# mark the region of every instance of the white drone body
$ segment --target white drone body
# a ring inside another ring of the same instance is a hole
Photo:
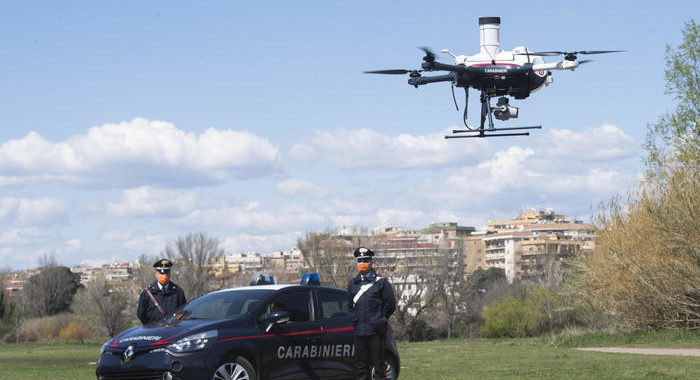
[[[471,56],[463,55],[456,55],[447,49],[442,49],[441,52],[451,55],[455,60],[455,65],[471,66],[500,65],[506,65],[521,66],[528,63],[532,63],[532,69],[536,75],[543,77],[547,76],[547,80],[543,84],[548,85],[552,83],[552,78],[547,71],[552,70],[574,70],[580,66],[578,60],[564,60],[557,62],[549,63],[545,63],[541,56],[529,54],[531,52],[525,47],[519,46],[510,51],[504,51],[500,49],[500,20],[495,20],[498,18],[481,18],[487,21],[480,24],[480,53]],[[541,86],[530,91],[533,92],[540,88]]]
[[[384,74],[411,74],[407,83],[415,87],[435,82],[451,82],[453,87],[465,88],[465,108],[463,117],[466,130],[455,130],[454,133],[466,133],[459,136],[446,136],[446,138],[509,136],[528,135],[528,133],[488,134],[484,132],[529,129],[538,129],[542,126],[507,128],[494,128],[493,117],[503,121],[518,117],[518,108],[510,106],[508,97],[523,99],[544,86],[552,83],[551,70],[574,70],[589,60],[577,61],[577,54],[599,54],[616,52],[620,50],[565,52],[561,51],[541,52],[533,52],[521,45],[510,51],[501,51],[500,46],[500,17],[480,17],[479,21],[480,31],[480,53],[473,55],[456,55],[447,49],[441,50],[454,58],[454,64],[445,64],[437,61],[434,53],[427,48],[421,48],[426,53],[420,70],[412,70],[398,69],[369,71],[365,73]],[[481,122],[479,128],[472,128],[467,123],[467,107],[469,87],[481,92]],[[564,59],[558,62],[546,63],[542,56],[559,56],[564,54]],[[446,71],[446,75],[423,76],[421,72]],[[496,106],[491,107],[490,100],[494,97],[499,97]],[[484,122],[488,117],[489,129],[484,128]],[[478,132],[470,136],[469,132]]]

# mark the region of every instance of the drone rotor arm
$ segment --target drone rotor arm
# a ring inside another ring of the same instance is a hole
[[[381,74],[400,75],[407,74],[415,71],[419,72],[423,70],[418,70],[396,69],[389,69],[387,70],[381,70],[363,71],[363,73],[370,74]]]
[[[441,82],[454,81],[454,76],[453,72],[448,74],[429,77],[414,77],[408,79],[408,84],[415,86],[423,85],[431,83]]]

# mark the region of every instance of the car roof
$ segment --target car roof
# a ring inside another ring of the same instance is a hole
[[[232,291],[258,290],[265,290],[278,291],[283,289],[292,288],[308,288],[310,287],[315,288],[319,288],[337,290],[344,290],[341,289],[323,286],[302,285],[298,284],[276,284],[272,285],[265,285],[245,286],[236,288],[222,289],[211,293],[227,292]]]

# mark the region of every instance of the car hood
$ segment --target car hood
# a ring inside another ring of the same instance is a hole
[[[145,325],[132,328],[121,333],[106,343],[111,347],[116,348],[121,348],[129,346],[139,347],[152,346],[163,346],[174,343],[178,340],[189,335],[217,328],[220,324],[228,320],[177,320],[164,323],[152,323]]]

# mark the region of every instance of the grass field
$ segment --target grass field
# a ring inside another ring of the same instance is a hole
[[[399,348],[402,360],[401,380],[426,379],[660,379],[700,379],[700,357],[654,356],[584,352],[572,348],[579,347],[612,346],[670,348],[700,348],[700,333],[664,332],[610,335],[600,333],[571,337],[547,339],[543,338],[490,340],[484,339],[474,340],[458,339],[417,343],[400,343]],[[66,343],[32,343],[32,344],[0,346],[0,379],[42,380],[46,379],[69,380],[94,380],[95,363],[100,347],[99,343],[82,344]]]

